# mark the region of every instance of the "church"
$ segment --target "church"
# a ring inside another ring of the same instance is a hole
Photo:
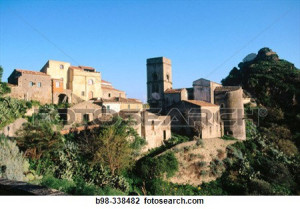
[[[173,89],[172,76],[172,65],[171,60],[164,57],[147,58],[147,95],[148,103],[150,107],[150,111],[165,115],[171,116],[171,129],[175,132],[186,135],[192,135],[196,134],[202,138],[212,138],[221,137],[225,135],[231,136],[240,140],[245,140],[246,138],[244,115],[244,104],[246,101],[243,97],[243,89],[239,86],[223,86],[218,83],[201,78],[192,82],[192,87]]]

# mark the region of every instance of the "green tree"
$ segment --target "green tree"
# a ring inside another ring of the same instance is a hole
[[[129,130],[128,126],[121,120],[123,119],[118,119],[114,124],[107,127],[102,130],[98,136],[95,141],[97,147],[98,147],[94,156],[93,162],[99,162],[106,166],[108,166],[113,175],[120,172],[121,170],[130,166],[133,161],[133,150],[131,147],[130,139]]]
[[[29,164],[26,159],[25,159],[17,146],[15,141],[12,141],[8,139],[2,135],[0,135],[0,177],[9,179],[13,180],[17,180],[21,181],[25,180],[25,176],[24,173],[28,171]]]
[[[18,135],[17,142],[18,146],[25,152],[25,156],[34,159],[39,159],[48,155],[54,152],[61,150],[64,144],[63,143],[64,138],[63,137],[58,130],[54,131],[58,127],[47,121],[40,121],[33,123],[29,122],[24,124],[22,129],[18,131]]]

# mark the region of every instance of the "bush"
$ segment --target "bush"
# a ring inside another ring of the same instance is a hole
[[[163,178],[164,174],[166,177],[170,177],[174,175],[177,172],[178,168],[178,162],[173,152],[167,152],[167,153],[157,157],[150,157],[148,156],[139,160],[136,165],[135,170],[136,174],[140,176],[142,179],[146,180],[150,180],[156,178]]]
[[[16,142],[14,142],[5,138],[5,137],[1,135],[0,138],[0,177],[9,179],[14,180],[22,181],[25,180],[25,172],[27,172],[29,167],[29,165],[28,161],[24,159],[16,144]]]
[[[78,177],[75,181],[71,181],[54,178],[53,176],[45,176],[42,180],[41,185],[49,187],[55,189],[59,190],[68,194],[75,195],[124,195],[124,193],[120,191],[107,186],[105,187],[98,187],[93,185],[87,184],[86,184],[84,180]]]
[[[280,150],[286,154],[286,155],[291,156],[292,156],[298,153],[298,149],[297,148],[293,142],[289,140],[287,140],[280,139],[277,144]]]

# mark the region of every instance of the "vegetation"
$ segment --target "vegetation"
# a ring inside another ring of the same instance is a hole
[[[12,141],[8,139],[2,135],[0,135],[0,178],[5,178],[13,180],[17,180],[20,181],[25,180],[25,174],[28,170],[29,164],[27,160],[25,159],[17,146],[15,141]]]

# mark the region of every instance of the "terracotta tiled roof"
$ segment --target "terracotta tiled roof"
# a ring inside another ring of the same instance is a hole
[[[142,104],[142,102],[140,100],[131,98],[113,97],[115,98],[107,99],[103,99],[102,97],[101,101],[94,101],[97,102],[106,102],[121,103],[137,103]]]
[[[69,68],[74,69],[83,70],[80,68],[75,66],[71,66]]]
[[[164,94],[165,93],[167,94],[176,93],[182,93],[180,92],[184,89],[180,88],[182,89],[169,89],[165,90]]]
[[[95,68],[87,66],[77,66],[82,69],[86,69],[95,70]]]
[[[102,79],[101,82],[102,83],[107,84],[111,84],[111,82],[106,81]]]
[[[216,86],[215,91],[233,91],[237,90],[241,88],[240,86],[224,86],[220,87],[217,87]]]
[[[15,69],[16,71],[21,73],[28,74],[39,75],[50,76],[45,73],[36,71],[32,71],[19,69]]]
[[[217,105],[203,101],[195,100],[183,100],[183,101],[199,106],[219,106]]]
[[[120,90],[119,90],[112,87],[105,86],[101,86],[102,89],[111,90],[121,92],[125,92]]]

